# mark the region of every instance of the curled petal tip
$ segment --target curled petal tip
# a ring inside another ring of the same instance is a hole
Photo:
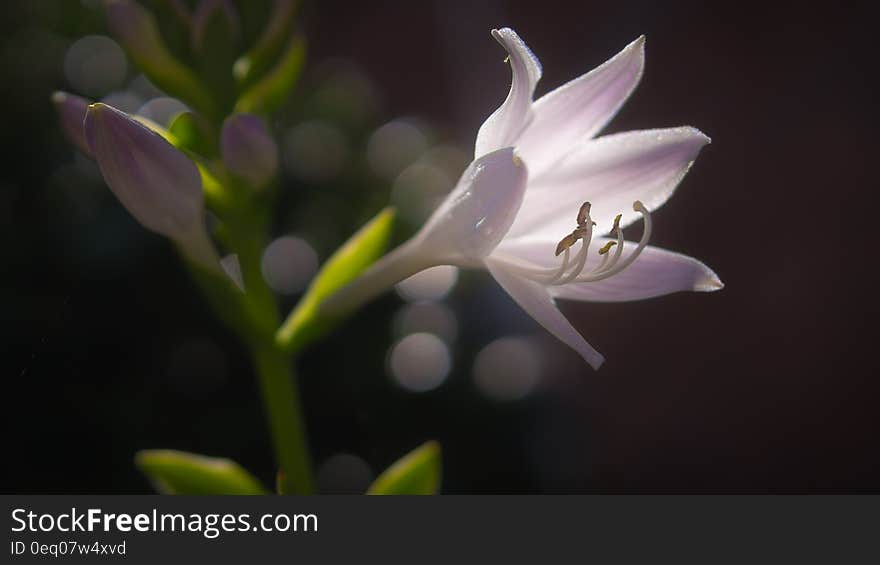
[[[711,292],[718,291],[724,288],[725,284],[721,280],[715,272],[706,267],[703,277],[694,284],[694,290],[700,292]]]

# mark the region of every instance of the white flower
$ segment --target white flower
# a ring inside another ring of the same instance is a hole
[[[452,192],[413,239],[397,248],[327,303],[327,312],[337,313],[353,308],[396,282],[428,267],[444,264],[487,269],[497,281],[528,314],[597,369],[604,358],[582,338],[556,307],[555,298],[591,301],[631,301],[682,291],[714,291],[724,286],[712,270],[695,259],[647,245],[652,229],[649,211],[662,205],[671,195],[709,138],[692,127],[634,131],[595,138],[632,92],[641,77],[644,63],[644,37],[639,38],[598,68],[533,101],[534,88],[541,75],[540,63],[513,30],[503,29],[491,33],[507,50],[513,75],[511,90],[503,104],[486,121],[477,134],[475,159]],[[624,241],[622,229],[641,217],[645,220],[643,234],[637,245]]]

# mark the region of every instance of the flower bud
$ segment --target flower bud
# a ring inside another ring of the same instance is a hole
[[[277,173],[279,161],[277,146],[262,120],[258,116],[247,114],[234,114],[224,121],[221,134],[221,152],[224,163],[230,172],[246,181],[255,188],[265,187]]]
[[[101,103],[89,105],[84,122],[84,136],[109,187],[130,213],[146,228],[172,239],[191,260],[211,270],[218,270],[219,259],[206,231],[201,176],[195,163],[158,134],[121,111]]]
[[[216,113],[213,100],[195,74],[173,55],[165,43],[154,16],[135,0],[104,0],[109,28],[133,61],[157,87],[187,102],[202,112],[212,116]]]
[[[192,48],[195,53],[202,53],[204,48],[208,25],[215,16],[223,17],[224,31],[227,31],[234,38],[240,34],[240,21],[236,10],[231,0],[200,0],[192,18],[192,34],[191,38]],[[231,38],[227,37],[227,41]]]
[[[86,155],[91,157],[91,151],[85,139],[83,131],[83,123],[90,101],[81,97],[64,92],[58,91],[52,94],[51,99],[58,113],[62,129],[70,142]]]
[[[273,0],[273,6],[265,29],[252,48],[233,65],[233,73],[238,83],[244,86],[249,86],[266,71],[270,68],[289,37],[294,22],[299,0]]]

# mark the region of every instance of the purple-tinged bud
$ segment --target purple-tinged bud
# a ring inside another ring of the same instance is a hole
[[[231,0],[200,0],[192,19],[192,48],[194,52],[201,53],[203,48],[208,25],[212,17],[219,11],[226,20],[226,27],[235,38],[240,34],[240,24],[238,14]]]
[[[83,124],[87,109],[91,102],[81,97],[61,91],[57,91],[52,95],[51,99],[58,113],[62,129],[69,141],[75,145],[78,149],[88,156],[92,155],[91,151],[85,139],[83,131]]]
[[[204,199],[200,174],[195,163],[158,134],[126,114],[105,104],[97,103],[88,107],[84,123],[84,136],[109,187],[130,213],[145,227],[174,241],[189,259],[211,270],[219,270],[219,258],[207,234],[204,215]]]
[[[276,175],[279,163],[278,148],[262,119],[252,114],[233,114],[224,121],[221,134],[221,152],[224,164],[231,173],[239,177],[255,188],[265,187]]]

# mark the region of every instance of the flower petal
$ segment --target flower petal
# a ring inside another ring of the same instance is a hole
[[[482,125],[477,136],[475,151],[475,159],[503,147],[513,146],[525,126],[532,120],[532,97],[542,71],[539,61],[514,31],[508,28],[492,31],[492,36],[508,51],[512,74],[512,82],[510,91],[504,102]]]
[[[598,369],[604,361],[604,357],[588,343],[584,339],[563,315],[556,306],[554,300],[543,285],[516,275],[508,271],[503,262],[497,261],[490,257],[486,262],[486,266],[495,279],[523,310],[556,337],[579,353],[594,369]]]
[[[556,298],[600,302],[617,302],[639,300],[684,291],[709,292],[719,290],[724,286],[718,276],[705,264],[688,256],[648,245],[633,263],[621,272],[601,281],[585,283],[573,283],[548,287],[550,294]],[[504,262],[512,257],[519,263],[524,263],[543,269],[559,267],[560,260],[554,253],[556,242],[548,239],[542,240],[536,238],[528,241],[505,242],[493,256],[494,260]],[[613,239],[595,237],[591,243],[586,273],[598,260],[597,251]],[[634,249],[636,245],[626,242],[623,257],[627,256],[626,248]]]
[[[233,114],[223,122],[220,141],[222,158],[229,171],[245,180],[255,189],[263,188],[277,174],[279,157],[277,146],[261,117],[249,114]]]
[[[52,95],[51,99],[58,113],[62,128],[69,141],[87,156],[91,156],[91,151],[85,139],[83,131],[83,123],[90,101],[81,97],[61,91],[57,91]]]
[[[112,107],[100,103],[90,106],[84,122],[85,136],[105,179],[112,190],[133,216],[148,229],[172,238],[183,232],[188,232],[203,212],[203,200],[201,178],[196,165],[185,155],[160,136],[137,121]]]
[[[89,106],[84,122],[84,136],[109,187],[125,207],[144,227],[174,240],[189,258],[213,270],[219,269],[219,260],[206,231],[204,217],[204,200],[200,173],[195,163],[161,136],[130,116],[105,104],[98,103]]]
[[[615,215],[622,214],[621,226],[626,226],[641,216],[633,210],[633,202],[640,199],[649,210],[656,209],[668,199],[693,163],[702,147],[710,142],[709,138],[694,127],[681,127],[667,129],[643,130],[605,136],[584,143],[550,170],[531,180],[520,213],[510,231],[509,237],[538,237],[557,240],[572,229],[572,219],[583,202],[592,202],[592,219],[597,222],[596,234],[609,234]]]
[[[518,149],[534,174],[538,174],[564,155],[564,150],[572,148],[576,142],[591,138],[603,128],[617,112],[637,86],[644,70],[644,47],[645,37],[641,36],[604,64],[543,96],[534,103],[534,119],[518,140]]]
[[[423,255],[434,257],[434,264],[482,264],[482,260],[502,241],[516,217],[526,191],[528,173],[523,163],[514,153],[513,147],[506,147],[490,153],[473,162],[463,174],[456,187],[435,211],[415,238]]]

